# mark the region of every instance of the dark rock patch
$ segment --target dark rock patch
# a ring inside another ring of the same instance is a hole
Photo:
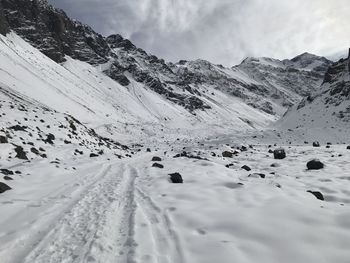
[[[279,148],[279,149],[274,150],[273,155],[274,153],[274,159],[282,159],[286,158],[286,153],[284,149],[283,148]]]
[[[322,193],[318,191],[314,191],[308,190],[307,192],[312,194],[318,199],[324,201],[324,197]]]
[[[15,125],[8,128],[15,131],[27,131],[25,130],[29,127],[25,126]]]
[[[158,163],[155,163],[151,166],[153,167],[160,168],[161,169],[165,167],[163,165]]]
[[[12,189],[12,188],[7,185],[4,183],[0,182],[0,194]]]
[[[15,173],[13,171],[6,169],[0,169],[0,172],[5,175],[12,175]]]
[[[8,176],[4,176],[4,180],[9,181],[14,179]]]
[[[308,171],[309,170],[317,170],[322,169],[324,168],[324,164],[319,160],[318,159],[314,159],[310,161],[307,164]]]
[[[178,183],[183,183],[183,179],[181,175],[181,174],[176,172],[176,173],[169,174],[171,182],[173,183],[180,184]]]
[[[247,176],[250,177],[259,177],[264,179],[266,176],[265,174],[261,173],[254,173]]]
[[[247,171],[251,171],[251,168],[249,166],[245,165],[240,168]]]
[[[313,142],[313,147],[320,147],[320,143],[318,141],[314,141],[316,142]]]
[[[37,155],[40,155],[39,149],[38,151],[35,147],[32,147],[30,150],[31,152]]]
[[[23,149],[24,148],[20,146],[16,146],[15,150],[16,154],[16,156],[15,157],[19,159],[26,160],[28,160],[27,156]]]
[[[154,156],[151,161],[155,162],[159,162],[163,160],[159,157],[155,156]]]
[[[224,151],[223,153],[222,151],[222,156],[226,158],[232,158],[233,157],[233,153],[229,151]]]
[[[9,142],[8,141],[7,137],[3,136],[0,136],[0,144],[4,144]]]
[[[55,140],[55,136],[53,134],[49,133],[47,136],[47,138],[43,141],[46,143],[48,143],[52,145],[53,144],[55,143],[53,141]]]

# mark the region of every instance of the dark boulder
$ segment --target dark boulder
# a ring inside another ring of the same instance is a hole
[[[279,148],[279,149],[274,150],[273,155],[274,153],[274,159],[282,159],[286,158],[286,153],[284,149],[283,148]]]
[[[39,149],[38,151],[35,147],[33,147],[29,150],[31,150],[31,152],[37,155],[40,155]]]
[[[151,166],[153,167],[160,168],[161,169],[165,167],[163,165],[158,163],[155,163]]]
[[[347,150],[350,150],[350,144],[348,147],[347,145]]]
[[[176,184],[180,183],[183,183],[183,179],[181,175],[182,174],[180,174],[176,172],[176,173],[169,174],[171,182],[174,183],[178,183]]]
[[[154,162],[160,161],[159,162],[163,160],[159,157],[155,156],[152,158],[153,163]]]
[[[99,155],[95,153],[91,153],[90,156],[90,158],[98,157]]]
[[[314,141],[316,142],[313,142],[313,147],[320,147],[320,143],[318,141]]]
[[[0,182],[0,194],[12,189],[12,188],[7,185],[4,183]]]
[[[15,131],[27,131],[25,130],[29,127],[25,126],[15,125],[8,128]]]
[[[151,150],[152,149],[148,148],[147,147],[146,152],[151,152]]]
[[[249,166],[245,165],[240,168],[243,169],[247,171],[251,171],[251,168]]]
[[[310,161],[307,164],[308,171],[309,170],[317,170],[322,169],[324,168],[324,164],[319,160],[318,159],[314,159]]]
[[[12,175],[15,173],[13,171],[6,169],[0,169],[0,172],[5,175]]]
[[[324,201],[324,197],[322,193],[318,191],[314,191],[308,190],[307,192],[312,194],[318,199]]]
[[[222,156],[228,158],[232,158],[233,157],[233,153],[229,151],[224,151],[223,153],[222,151]]]
[[[8,176],[4,176],[4,180],[9,181],[14,179]]]
[[[15,150],[16,154],[16,156],[15,157],[19,159],[26,160],[28,160],[27,156],[23,149],[24,148],[20,146],[16,146]]]
[[[3,136],[0,136],[0,144],[4,144],[9,142],[8,141],[7,137]]]
[[[48,137],[44,140],[42,140],[46,143],[48,143],[52,145],[53,144],[55,143],[53,141],[55,140],[55,136],[53,134],[49,133],[47,136]]]

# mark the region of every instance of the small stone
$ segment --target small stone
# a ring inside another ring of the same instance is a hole
[[[251,171],[251,168],[249,166],[245,165],[240,168],[243,169],[247,171]]]
[[[322,193],[318,191],[314,191],[308,190],[307,192],[312,194],[318,199],[324,201],[324,197]]]
[[[151,166],[154,167],[162,169],[165,167],[163,165],[158,163],[155,163]]]

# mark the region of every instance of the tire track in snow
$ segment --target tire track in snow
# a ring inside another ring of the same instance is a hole
[[[155,262],[160,263],[184,263],[186,262],[183,250],[179,238],[177,234],[173,229],[171,221],[166,212],[164,212],[154,203],[152,199],[139,188],[137,187],[135,192],[136,202],[138,207],[146,222],[152,237],[151,236],[154,248],[153,252],[157,258]]]
[[[133,238],[134,234],[134,221],[136,206],[134,202],[134,186],[137,173],[131,169],[126,169],[124,164],[118,171],[108,171],[106,177],[90,189],[72,208],[40,242],[25,259],[24,262],[48,263],[86,262],[125,262],[129,263],[133,262],[136,244]]]

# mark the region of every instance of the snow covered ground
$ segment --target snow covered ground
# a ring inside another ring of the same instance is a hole
[[[0,261],[6,263],[128,262],[150,263],[261,262],[326,262],[348,263],[350,256],[350,189],[350,151],[345,143],[349,143],[348,129],[344,126],[335,137],[331,132],[316,133],[306,127],[290,127],[286,130],[276,128],[267,129],[275,118],[219,91],[202,99],[213,108],[209,111],[199,111],[194,115],[137,83],[133,83],[129,89],[121,86],[100,72],[104,70],[69,58],[63,65],[54,63],[12,32],[0,40],[0,190],[4,183],[13,189],[0,193]],[[316,157],[325,164],[325,168],[317,171],[306,170],[306,162]],[[276,161],[268,151],[283,146],[288,154],[286,159]],[[169,174],[178,172],[183,176],[183,184],[170,183]],[[152,167],[154,156],[160,157],[163,168]],[[309,191],[320,192],[325,200],[319,200]],[[312,140],[320,140],[321,147],[311,147]],[[232,158],[222,156],[224,151],[233,152]],[[252,170],[241,169],[245,164]]]
[[[233,149],[225,145],[216,148],[209,142],[201,146],[186,144],[186,151],[205,160],[184,157],[172,158],[181,151],[179,146],[171,152],[166,144],[156,152],[147,153],[144,149],[131,159],[123,160],[108,160],[108,156],[100,157],[92,163],[83,159],[64,163],[67,171],[45,163],[19,164],[11,169],[23,171],[10,185],[15,189],[0,196],[2,210],[0,238],[0,255],[3,262],[211,262],[348,262],[350,255],[349,247],[350,233],[349,217],[350,191],[349,163],[350,151],[343,145],[315,148],[311,146],[286,146],[287,158],[283,160],[274,160],[267,145],[258,145],[238,153],[232,158],[221,158],[221,151]],[[323,170],[307,171],[306,162],[316,157],[326,164]],[[180,172],[184,180],[184,184],[171,184],[168,173]],[[152,166],[151,159],[155,156],[162,158],[163,170]],[[325,201],[319,200],[308,190],[322,192]],[[243,165],[250,166],[251,171],[242,170]]]

